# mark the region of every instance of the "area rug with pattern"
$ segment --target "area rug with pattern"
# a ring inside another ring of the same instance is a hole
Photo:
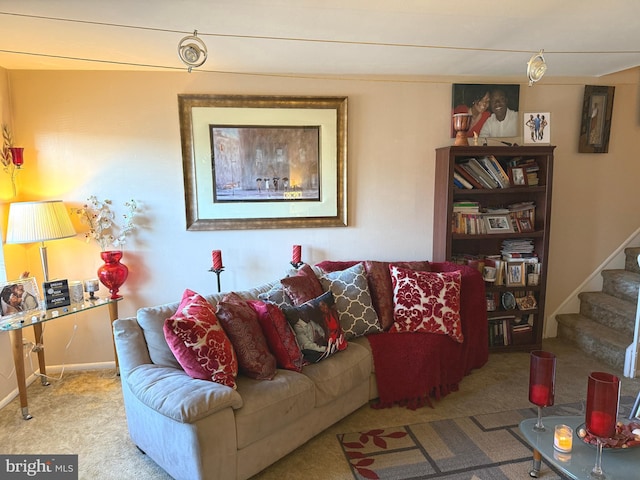
[[[419,479],[474,480],[504,480],[529,478],[529,473],[532,463],[532,450],[519,431],[518,425],[522,420],[537,416],[534,407],[517,410],[450,419],[353,433],[339,434],[338,438],[355,479],[406,480]],[[545,407],[543,415],[584,415],[584,402]],[[553,467],[543,461],[541,477],[547,480],[567,479]],[[625,396],[620,399],[620,418],[627,418],[635,398]]]

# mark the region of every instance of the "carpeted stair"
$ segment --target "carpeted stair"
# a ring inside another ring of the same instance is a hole
[[[580,313],[560,314],[555,317],[558,323],[558,337],[574,344],[582,350],[594,356],[619,371],[623,371],[624,367],[626,348],[632,343],[640,282],[640,268],[636,259],[640,253],[640,248],[626,248],[625,253],[626,257],[624,270],[606,270],[602,272],[603,282],[602,292],[584,292],[579,294],[580,304]]]

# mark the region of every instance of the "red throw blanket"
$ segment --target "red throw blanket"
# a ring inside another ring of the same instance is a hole
[[[460,360],[462,345],[445,335],[425,333],[385,333],[367,336],[372,349],[379,396],[378,402],[371,405],[375,408],[387,408],[397,404],[412,409],[419,408],[427,404],[432,407],[430,396],[439,399],[453,391],[457,391],[459,383],[465,375],[464,365]]]
[[[464,341],[461,345],[446,335],[427,333],[382,333],[368,336],[372,351],[379,394],[379,402],[371,406],[375,408],[389,407],[398,404],[414,409],[426,405],[431,405],[430,396],[438,399],[453,391],[457,391],[461,380],[475,368],[481,368],[488,359],[488,326],[484,280],[479,271],[471,267],[450,262],[428,262],[428,270],[435,272],[462,271],[460,311]],[[336,271],[355,265],[358,261],[340,262],[325,261],[317,265],[326,271]],[[379,298],[374,304],[379,306],[383,303]],[[381,289],[371,288],[372,295]],[[388,304],[393,299],[387,299]]]
[[[478,271],[470,267],[447,262],[431,263],[431,271],[442,272],[460,270],[462,273],[460,309],[464,339],[462,344],[455,342],[447,335],[427,333],[384,333],[368,336],[372,350],[379,395],[378,403],[371,405],[375,408],[384,408],[398,404],[413,409],[428,405],[432,406],[430,396],[439,399],[451,392],[458,390],[460,381],[475,368],[481,368],[488,359],[488,329],[484,283],[482,276]]]

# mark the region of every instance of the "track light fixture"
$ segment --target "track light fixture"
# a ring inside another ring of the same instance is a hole
[[[532,56],[527,65],[527,75],[529,82],[529,86],[533,86],[533,84],[541,79],[547,70],[547,66],[543,56],[543,50],[540,50],[538,54]]]
[[[188,72],[191,72],[193,67],[199,67],[204,64],[207,58],[207,47],[201,39],[197,37],[197,30],[194,30],[194,34],[183,38],[179,43],[178,48],[178,54],[183,63],[188,66]]]

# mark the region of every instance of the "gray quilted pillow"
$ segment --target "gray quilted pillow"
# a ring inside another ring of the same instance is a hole
[[[373,333],[380,332],[381,328],[376,311],[373,307],[363,262],[345,270],[327,273],[314,268],[316,274],[325,291],[331,290],[334,296],[337,309],[339,314],[341,326],[347,340]]]

